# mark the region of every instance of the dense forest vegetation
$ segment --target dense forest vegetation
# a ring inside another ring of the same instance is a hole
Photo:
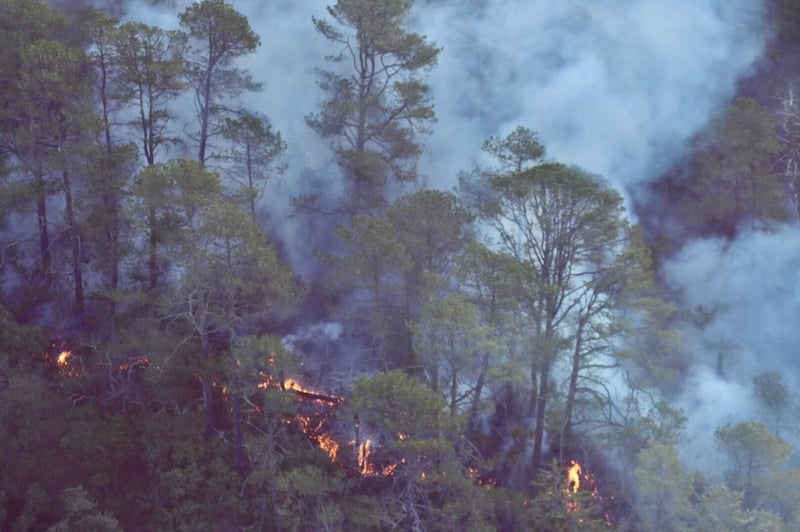
[[[763,7],[768,39],[760,58],[683,150],[648,183],[621,190],[613,179],[551,156],[532,122],[489,135],[460,170],[455,188],[436,188],[418,169],[437,119],[431,76],[447,49],[414,30],[414,16],[434,3],[408,0],[340,0],[314,16],[298,40],[320,38],[329,50],[315,65],[318,101],[297,101],[319,143],[302,149],[321,151],[339,187],[288,163],[289,140],[265,114],[244,104],[265,87],[244,62],[272,44],[231,2],[206,0],[177,9],[171,29],[141,23],[122,0],[99,8],[85,1],[0,0],[0,398],[0,530],[692,530],[773,531],[800,529],[800,462],[794,375],[772,370],[784,354],[743,369],[744,348],[719,331],[720,321],[749,302],[744,294],[726,306],[699,292],[719,286],[676,281],[704,247],[713,245],[721,258],[757,239],[784,238],[781,245],[795,250],[800,209],[800,1],[773,0]],[[694,404],[684,392],[714,384],[718,399],[747,395],[746,417],[703,426],[713,445],[701,448],[707,468],[687,459]],[[789,270],[765,297],[779,299],[795,288],[797,272]],[[303,182],[288,204],[278,206],[273,184]],[[763,245],[760,260],[778,262]]]

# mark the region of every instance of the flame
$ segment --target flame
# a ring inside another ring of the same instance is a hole
[[[566,510],[568,514],[580,511],[581,505],[578,500],[573,499],[573,494],[576,494],[582,485],[584,492],[590,492],[592,501],[601,502],[603,498],[598,490],[595,475],[591,473],[584,472],[581,465],[576,460],[570,460],[570,466],[567,471],[568,484],[564,491],[567,495]],[[604,512],[603,517],[607,526],[611,529],[612,525],[611,517],[608,512]],[[578,522],[583,523],[584,519],[579,517]],[[613,501],[613,496],[609,498]],[[584,482],[581,482],[582,478]]]
[[[335,461],[337,457],[339,449],[339,443],[335,440],[328,434],[321,434],[318,440],[318,443],[321,449],[328,453],[329,456],[332,461]]]
[[[283,385],[284,389],[297,391],[309,393],[316,393],[311,390],[307,389],[300,385],[300,383],[293,379],[289,378],[284,380]]]
[[[577,461],[573,460],[569,463],[571,464],[567,471],[568,483],[567,491],[572,493],[576,493],[580,487],[581,466]]]
[[[64,350],[58,355],[57,360],[57,364],[59,368],[65,368],[69,362],[70,357],[72,356],[72,352],[68,350]]]
[[[117,366],[117,371],[122,372],[127,371],[133,368],[146,368],[150,366],[150,361],[147,356],[129,360],[123,362]]]
[[[286,391],[296,392],[298,401],[325,407],[323,411],[316,410],[314,415],[295,414],[293,418],[283,420],[290,423],[294,420],[298,424],[305,435],[328,455],[329,459],[344,469],[349,469],[340,459],[341,444],[330,433],[326,432],[326,424],[334,409],[344,401],[343,397],[337,396],[307,388],[297,380],[291,378],[287,378],[281,381],[266,373],[260,371],[257,389],[267,390],[274,387]],[[357,448],[357,469],[353,472],[360,476],[393,476],[399,464],[393,463],[380,467],[369,460],[373,443],[371,439],[365,439]],[[352,439],[348,444],[350,449],[356,448],[356,442]],[[406,435],[398,434],[398,439],[404,439]]]
[[[368,439],[359,446],[358,453],[358,461],[359,471],[362,475],[366,475],[369,470],[369,464],[368,460],[370,452],[371,441],[372,440]]]
[[[60,375],[66,377],[79,377],[82,373],[82,368],[80,359],[73,356],[73,351],[64,349],[56,356],[56,364]]]

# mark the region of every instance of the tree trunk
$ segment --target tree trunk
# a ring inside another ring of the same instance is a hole
[[[534,441],[532,464],[535,471],[537,471],[541,465],[545,423],[545,414],[548,397],[548,386],[550,366],[549,358],[540,364],[540,379],[538,393],[536,397],[536,409]]]
[[[254,179],[254,172],[253,168],[254,164],[252,160],[251,149],[251,144],[248,137],[246,148],[246,168],[249,188],[248,192],[249,198],[249,204],[253,223],[257,224],[256,215],[256,191]]]
[[[201,106],[201,125],[199,143],[199,148],[198,161],[201,166],[205,167],[209,122],[210,118],[211,96],[211,82],[213,71],[213,66],[209,64],[202,89],[203,92]]]
[[[276,421],[270,418],[272,416],[265,415],[266,419],[267,433],[267,446],[268,450],[267,463],[269,497],[272,517],[273,517],[273,529],[276,532],[281,532],[282,528],[280,519],[278,491],[277,485],[278,475],[278,469],[276,461],[275,442],[275,427]],[[358,442],[355,447],[358,448]]]
[[[149,236],[149,257],[148,261],[149,277],[149,282],[148,286],[151,291],[157,287],[158,281],[157,247],[158,242],[157,223],[157,217],[155,209],[156,208],[150,207],[148,213],[148,220],[150,233]]]
[[[470,406],[467,424],[467,430],[470,431],[476,429],[477,418],[483,386],[484,386],[490,358],[490,352],[484,352],[481,364],[481,370],[476,381],[472,401]]]
[[[569,384],[567,393],[564,424],[562,429],[560,441],[560,452],[563,452],[571,437],[572,425],[572,415],[576,402],[577,386],[577,382],[580,370],[582,343],[583,338],[582,334],[586,321],[586,317],[581,317],[578,323],[578,327],[576,333],[575,345],[572,357],[572,361]],[[562,455],[562,462],[564,458]]]
[[[113,174],[111,170],[112,164],[113,144],[110,129],[107,83],[108,77],[105,58],[101,51],[100,63],[101,77],[101,84],[100,91],[102,111],[102,117],[104,128],[106,159],[103,164],[102,191],[103,205],[109,213],[108,225],[105,234],[109,250],[109,287],[113,290],[118,289],[119,269],[119,251],[118,247],[119,231],[119,219],[116,194],[114,193]],[[111,311],[113,317],[115,305],[112,300]]]
[[[241,397],[238,388],[232,395],[232,406],[234,421],[234,449],[235,467],[240,476],[244,477],[246,473],[246,468],[244,452],[244,448],[242,426],[241,403]],[[240,386],[238,382],[236,384],[237,388]]]
[[[40,169],[36,179],[39,188],[37,200],[37,218],[39,235],[40,251],[40,270],[43,284],[45,289],[49,290],[51,286],[52,276],[52,258],[50,248],[49,233],[47,215],[47,198],[46,185],[44,177]]]
[[[62,172],[65,200],[65,214],[70,231],[70,235],[72,243],[72,258],[74,289],[74,313],[76,317],[81,317],[84,310],[84,295],[81,264],[81,243],[78,225],[75,219],[69,171],[65,168]]]
[[[210,439],[213,434],[214,405],[213,394],[213,379],[209,374],[202,377],[202,387],[204,411],[204,436],[206,440]],[[211,356],[211,348],[209,339],[207,333],[201,331],[201,346],[204,359],[210,360]]]

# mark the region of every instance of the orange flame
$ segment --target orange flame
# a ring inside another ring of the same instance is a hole
[[[581,466],[577,461],[573,460],[569,463],[571,464],[567,471],[568,482],[568,486],[567,490],[572,493],[576,493],[580,487]]]
[[[326,414],[307,416],[297,414],[293,417],[308,438],[327,454],[332,462],[336,463],[341,467],[345,467],[339,459],[340,443],[330,434],[325,431],[325,425],[327,420],[331,415],[329,410]],[[257,388],[266,389],[275,386],[287,391],[298,392],[300,401],[313,401],[328,408],[338,406],[343,401],[342,397],[332,395],[307,388],[295,379],[289,378],[275,382],[272,376],[262,373]],[[357,474],[361,476],[393,476],[399,464],[394,463],[381,467],[377,466],[369,460],[372,445],[372,441],[367,439],[357,447]],[[351,441],[348,445],[355,447],[355,441]],[[398,435],[402,440],[406,435]]]
[[[72,354],[72,352],[68,350],[64,350],[58,355],[57,360],[57,364],[60,369],[66,367]]]
[[[371,441],[372,440],[368,439],[359,446],[358,453],[358,463],[359,471],[362,475],[366,475],[369,470],[369,465],[368,458],[370,453]]]
[[[60,375],[66,377],[79,377],[82,373],[82,368],[80,359],[75,359],[71,350],[62,350],[56,358],[56,364]]]
[[[317,441],[321,449],[328,453],[329,456],[332,461],[335,461],[337,457],[339,449],[339,443],[335,440],[328,434],[321,434]]]
[[[289,378],[284,380],[283,387],[287,390],[293,390],[303,392],[312,393],[316,393],[311,390],[307,389],[300,385],[300,383],[293,379]]]

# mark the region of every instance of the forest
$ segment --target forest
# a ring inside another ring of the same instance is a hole
[[[95,531],[399,530],[408,531],[788,531],[800,529],[800,379],[794,323],[800,300],[800,0],[616,1],[600,3],[493,0],[316,0],[307,3],[209,0],[0,0],[0,487],[0,530]]]

